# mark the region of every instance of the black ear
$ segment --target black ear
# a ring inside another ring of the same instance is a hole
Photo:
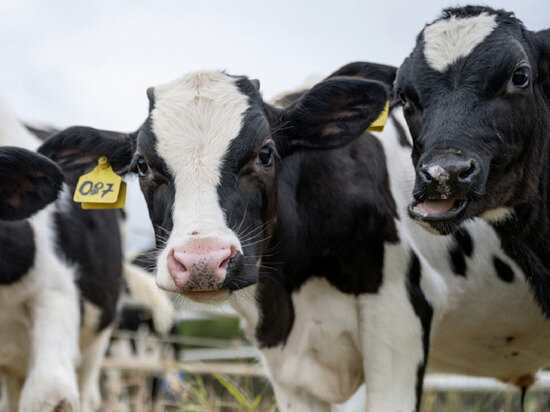
[[[361,135],[382,111],[388,97],[386,88],[382,83],[358,78],[334,77],[319,83],[280,113],[279,119],[280,125],[275,125],[275,135],[281,156],[287,154],[297,147],[325,149],[337,148],[345,145]]]
[[[254,86],[257,92],[258,91],[259,93],[260,89],[260,81],[257,79],[252,79],[250,80],[251,82]]]
[[[154,109],[155,103],[154,87],[149,87],[146,92],[149,103],[149,112],[150,112]]]
[[[391,66],[368,62],[353,62],[342,67],[330,75],[328,78],[342,76],[355,77],[359,77],[370,80],[376,80],[384,83],[390,91],[393,87],[397,71],[397,67]]]
[[[75,126],[64,130],[47,139],[38,151],[58,163],[62,168],[68,183],[72,185],[76,182],[79,176],[95,166],[100,156],[105,156],[113,167],[118,173],[125,173],[131,161],[133,154],[134,135],[116,132],[100,130],[88,127]]]
[[[9,147],[1,147],[0,152],[0,220],[17,220],[27,218],[50,203],[56,200],[63,181],[63,174],[57,165],[45,157],[21,148]]]

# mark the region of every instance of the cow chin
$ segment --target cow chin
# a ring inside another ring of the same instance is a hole
[[[431,233],[435,235],[448,235],[454,232],[460,225],[463,221],[437,222],[429,222],[421,220],[414,219],[416,223],[424,229]]]
[[[183,295],[193,301],[198,303],[216,305],[220,304],[228,298],[231,292],[227,290],[210,290],[206,291],[184,292]]]
[[[455,205],[454,208],[444,213],[437,213],[431,214],[417,208],[420,202],[415,200],[416,201],[411,202],[408,208],[409,216],[422,227],[431,233],[438,235],[447,235],[453,232],[468,218],[471,202],[468,200],[454,200]]]

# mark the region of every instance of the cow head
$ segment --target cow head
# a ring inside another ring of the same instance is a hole
[[[50,203],[56,200],[62,185],[63,177],[61,171],[57,165],[45,157],[22,148],[10,147],[0,147],[0,220],[17,220],[27,218]]]
[[[425,27],[418,37],[415,48],[399,69],[396,81],[396,93],[403,102],[405,115],[414,141],[412,157],[416,173],[414,199],[409,208],[410,215],[424,226],[441,233],[451,233],[464,219],[480,216],[492,221],[504,219],[511,213],[512,208],[533,198],[539,187],[542,164],[546,156],[549,113],[547,83],[550,70],[550,31],[536,33],[526,30],[521,22],[510,13],[485,7],[468,7],[444,10],[442,17]]]
[[[386,88],[379,82],[355,78],[335,77],[319,83],[295,102],[283,109],[273,107],[263,101],[258,89],[258,82],[242,76],[233,76],[220,72],[199,72],[189,74],[173,82],[149,89],[150,114],[136,133],[124,135],[84,128],[71,128],[49,139],[39,150],[68,167],[106,155],[119,170],[127,169],[138,176],[155,231],[159,253],[157,263],[157,284],[165,290],[182,293],[195,300],[213,302],[223,299],[231,292],[256,282],[261,255],[271,235],[276,216],[277,176],[281,158],[297,150],[338,148],[357,138],[379,114],[387,97]]]

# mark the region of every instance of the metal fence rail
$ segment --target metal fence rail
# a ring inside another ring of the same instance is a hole
[[[106,374],[123,374],[143,383],[150,377],[161,377],[181,371],[191,375],[222,375],[231,376],[237,379],[266,378],[265,372],[259,361],[259,351],[247,342],[237,339],[227,339],[173,335],[163,336],[152,333],[147,329],[141,328],[136,332],[116,330],[113,335],[113,341],[126,345],[133,341],[134,352],[130,353],[124,350],[118,353],[114,352],[104,360],[103,367]],[[426,375],[424,384],[425,398],[438,399],[442,396],[456,396],[452,393],[463,394],[466,400],[477,394],[481,397],[492,397],[487,405],[495,406],[495,400],[513,397],[518,404],[519,390],[516,386],[490,378],[464,376],[460,375],[434,373]],[[363,385],[347,403],[333,407],[333,412],[349,412],[361,410],[365,401],[365,390]],[[529,389],[529,394],[536,393],[546,399],[550,391],[550,371],[541,371],[536,377],[534,385]],[[180,311],[178,318],[182,320],[212,319],[220,316],[218,311],[207,312]],[[146,392],[141,388],[141,399],[147,399]],[[222,316],[235,317],[233,313],[226,311]],[[174,352],[174,347],[180,347],[179,353]],[[429,406],[426,411],[433,411]],[[499,410],[504,410],[498,405]]]

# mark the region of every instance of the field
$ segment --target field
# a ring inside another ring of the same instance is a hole
[[[166,337],[156,336],[143,327],[136,333],[121,331],[115,332],[109,355],[104,364],[103,393],[104,403],[102,411],[175,411],[179,412],[204,411],[277,411],[272,389],[257,360],[255,351],[246,340],[240,331],[238,319],[232,316],[215,316],[205,314],[178,322],[177,334]],[[431,375],[427,377],[422,412],[501,411],[519,411],[521,394],[515,388],[504,386],[490,380],[475,380]],[[550,411],[550,389],[546,380],[527,394],[524,409],[528,412]],[[362,398],[358,398],[333,409],[339,412],[352,412],[361,408]],[[137,351],[131,353],[129,342],[131,337]]]

